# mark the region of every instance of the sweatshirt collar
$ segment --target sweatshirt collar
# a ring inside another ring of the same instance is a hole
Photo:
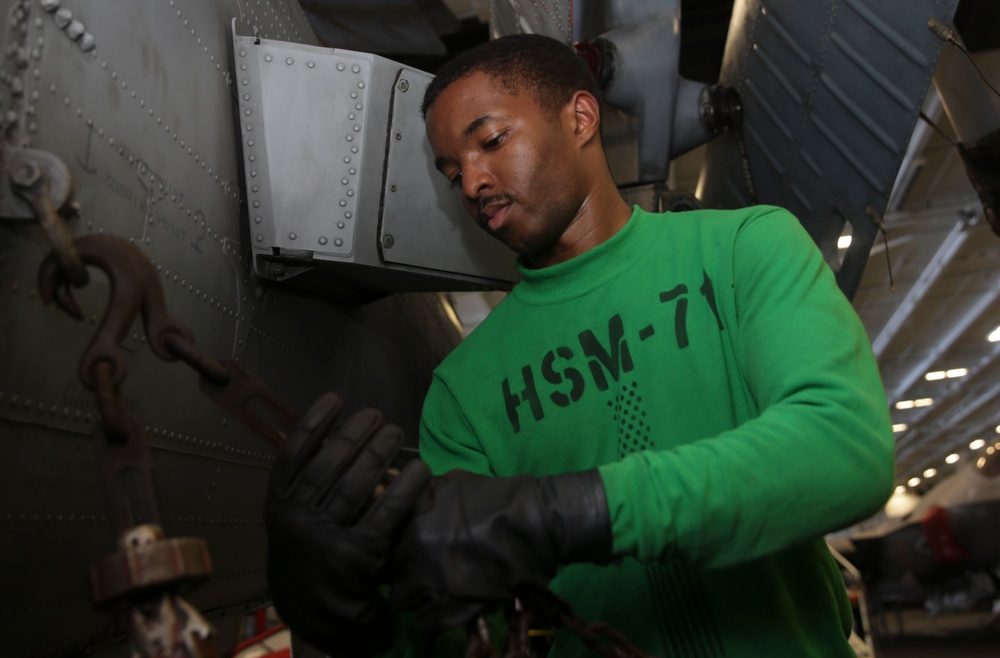
[[[511,292],[522,303],[536,305],[555,303],[576,298],[589,292],[611,279],[622,275],[650,245],[641,239],[642,215],[648,215],[637,206],[633,206],[632,213],[624,226],[613,236],[599,245],[566,261],[548,267],[533,269],[526,267],[519,257],[517,267],[522,279]]]

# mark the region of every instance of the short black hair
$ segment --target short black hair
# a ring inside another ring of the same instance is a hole
[[[600,88],[586,65],[573,48],[553,38],[534,34],[516,34],[495,39],[464,52],[446,63],[432,80],[425,93],[421,109],[423,117],[439,95],[451,84],[472,74],[482,72],[494,78],[505,92],[516,93],[524,89],[532,94],[543,109],[557,112],[578,90],[585,90],[600,100]]]

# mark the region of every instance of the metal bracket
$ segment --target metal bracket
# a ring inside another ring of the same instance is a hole
[[[0,146],[0,163],[3,175],[0,175],[0,219],[7,220],[33,221],[37,218],[32,202],[16,191],[18,187],[28,187],[40,177],[48,182],[48,196],[53,208],[58,209],[63,207],[69,199],[71,190],[71,177],[68,167],[56,156],[45,151],[4,146]]]

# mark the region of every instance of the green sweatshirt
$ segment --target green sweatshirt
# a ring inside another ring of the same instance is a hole
[[[813,243],[792,215],[776,207],[759,207],[735,211],[701,211],[660,215],[635,209],[626,226],[607,242],[569,261],[540,270],[522,269],[523,281],[437,369],[423,408],[420,453],[436,474],[457,468],[498,476],[555,474],[600,467],[611,513],[614,551],[624,559],[614,566],[572,565],[561,570],[551,586],[585,618],[610,622],[650,655],[699,657],[854,656],[847,643],[851,620],[842,580],[821,536],[874,513],[889,495],[893,479],[893,440],[884,391],[863,328]],[[552,656],[587,655],[583,645],[571,633],[559,633]]]

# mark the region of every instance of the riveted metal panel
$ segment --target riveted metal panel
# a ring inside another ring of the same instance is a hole
[[[545,35],[569,43],[573,36],[573,0],[508,0],[504,2],[490,2],[490,30],[492,38],[521,33],[533,33]]]
[[[943,44],[926,26],[930,17],[949,23],[958,0],[837,0],[823,3],[786,0],[741,0],[735,5],[720,82],[737,88],[743,100],[743,139],[732,136],[711,142],[698,192],[708,207],[739,207],[754,203],[769,203],[790,209],[831,261],[835,261],[837,240],[848,221],[854,240],[838,272],[838,282],[849,297],[856,288],[878,229],[870,216],[883,213]]]
[[[238,82],[239,110],[252,239],[255,251],[269,252],[274,248],[312,251],[316,255],[351,257],[354,250],[364,152],[362,148],[369,117],[369,95],[373,55],[237,36],[234,43]]]
[[[295,284],[321,290],[352,288],[388,291],[509,287],[516,275],[514,253],[476,227],[443,177],[435,169],[419,106],[431,75],[373,55],[235,35],[233,41],[240,134],[255,273],[273,280],[294,279]],[[343,264],[365,266],[344,271]]]
[[[380,232],[383,260],[389,262],[501,280],[513,280],[515,255],[504,245],[488,235],[474,223],[460,201],[460,195],[434,167],[434,157],[425,133],[420,107],[425,90],[431,79],[431,75],[410,69],[400,68],[393,90],[392,107]]]
[[[65,220],[73,237],[104,232],[132,240],[154,263],[171,315],[193,328],[197,346],[213,356],[238,360],[300,411],[326,389],[342,392],[350,408],[377,406],[415,442],[420,408],[433,368],[460,337],[437,295],[392,295],[360,307],[333,303],[259,281],[251,270],[252,242],[247,229],[248,190],[242,187],[242,128],[233,104],[240,87],[229,35],[232,26],[265,39],[316,41],[295,0],[23,0],[0,0],[0,115],[3,146],[36,148],[60,159],[69,170],[79,216]],[[17,567],[0,571],[0,627],[4,656],[121,656],[128,653],[122,616],[92,608],[87,580],[88,566],[113,550],[115,541],[94,455],[92,431],[99,415],[92,392],[79,383],[77,366],[109,300],[108,280],[92,267],[90,284],[73,292],[85,315],[82,323],[41,302],[37,281],[38,265],[51,248],[38,221],[0,219],[0,467],[0,562]],[[213,579],[188,595],[230,643],[243,612],[266,601],[263,498],[274,453],[260,439],[225,414],[199,392],[195,372],[154,356],[137,321],[123,340],[129,372],[120,389],[127,409],[143,423],[151,445],[165,531],[171,536],[196,535],[207,540],[215,569]],[[377,200],[384,160],[375,159],[372,196]],[[376,139],[385,145],[385,115]]]

